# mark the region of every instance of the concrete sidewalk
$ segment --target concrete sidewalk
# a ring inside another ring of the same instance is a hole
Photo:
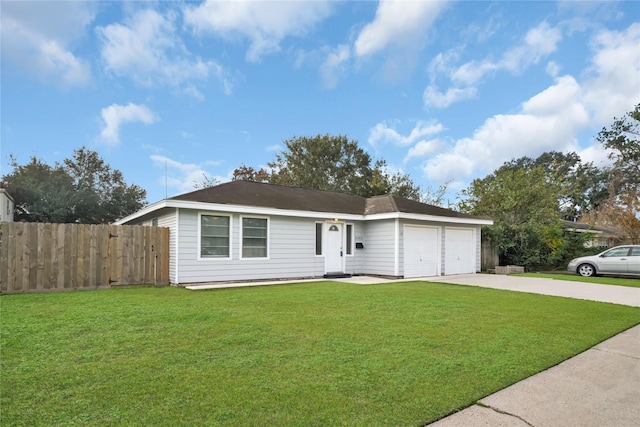
[[[611,426],[622,427],[640,426],[640,324],[558,365],[482,399],[476,404],[430,425],[434,427],[457,427],[461,426],[490,427],[556,427],[592,427]]]
[[[563,427],[640,426],[640,324],[554,367],[526,379],[481,400],[477,404],[430,425],[436,427],[481,426],[493,427],[508,426]],[[590,300],[640,307],[640,288],[625,287],[527,277],[475,274],[428,279],[433,281]]]

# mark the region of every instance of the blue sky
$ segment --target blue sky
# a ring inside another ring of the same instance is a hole
[[[204,174],[226,182],[238,165],[265,166],[291,137],[324,134],[345,135],[356,140],[374,159],[385,158],[392,172],[402,170],[426,190],[448,182],[450,200],[475,178],[482,178],[508,160],[552,150],[578,152],[584,160],[603,165],[607,155],[593,139],[597,132],[640,102],[640,7],[637,2],[594,1],[536,2],[476,2],[388,1],[374,2],[272,1],[200,2],[162,1],[103,2],[89,1],[1,1],[1,174],[10,173],[9,154],[25,164],[32,154],[51,164],[71,156],[74,149],[84,146],[98,151],[108,164],[122,171],[126,181],[146,188],[149,202],[191,190]]]

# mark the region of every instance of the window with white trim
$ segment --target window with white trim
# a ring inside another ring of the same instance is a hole
[[[242,249],[241,247],[242,258],[268,258],[268,222],[267,218],[261,218],[243,217],[242,220]]]
[[[315,225],[315,253],[318,257],[322,255],[322,238],[323,228],[324,224],[320,222],[316,222]]]
[[[346,227],[346,254],[348,255],[352,255],[353,253],[353,224],[347,224]]]
[[[200,217],[200,258],[230,258],[230,216],[210,215],[202,214]]]

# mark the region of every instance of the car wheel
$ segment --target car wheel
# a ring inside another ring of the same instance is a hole
[[[584,277],[590,277],[595,275],[595,269],[592,265],[588,264],[583,264],[579,266],[577,270],[580,275]]]

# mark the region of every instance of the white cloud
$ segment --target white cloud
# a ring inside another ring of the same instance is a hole
[[[259,62],[264,55],[280,51],[280,44],[287,36],[300,36],[305,34],[331,13],[332,6],[331,2],[321,1],[286,1],[274,2],[242,0],[238,1],[220,1],[208,0],[197,6],[185,6],[184,11],[185,23],[193,28],[197,34],[210,33],[227,38],[245,38],[250,40],[250,45],[245,58],[251,62]]]
[[[634,23],[623,31],[601,31],[594,39],[592,43],[594,54],[589,72],[589,77],[583,85],[585,92],[585,102],[593,112],[597,123],[609,125],[615,116],[619,117],[628,111],[632,110],[640,98],[640,23]]]
[[[166,168],[167,174],[161,178],[162,185],[166,181],[167,187],[177,190],[178,193],[183,193],[195,190],[194,185],[203,182],[205,177],[215,179],[221,182],[227,181],[231,178],[213,175],[206,171],[201,164],[189,163],[183,163],[162,155],[151,155],[150,157],[154,164],[159,167]],[[217,166],[222,162],[216,161],[209,161],[204,163],[207,165]]]
[[[536,157],[546,151],[576,151],[585,162],[593,162],[600,167],[609,164],[607,153],[600,144],[595,143],[585,147],[579,145],[577,136],[580,131],[592,129],[596,132],[600,128],[611,124],[614,116],[620,117],[626,112],[632,110],[640,96],[640,23],[635,23],[621,31],[602,30],[593,38],[592,47],[594,52],[590,67],[582,75],[584,79],[580,82],[570,75],[555,77],[554,84],[522,103],[520,111],[514,114],[500,114],[489,118],[468,138],[462,138],[452,146],[430,159],[424,166],[424,173],[432,180],[443,182],[453,179],[458,181],[467,179],[481,172],[490,172],[506,161],[524,156]],[[555,44],[541,41],[541,32],[533,34],[530,38],[531,43],[541,46],[538,52],[549,52]],[[559,72],[559,66],[551,61],[547,66],[547,73],[554,76]]]
[[[505,55],[501,64],[508,70],[514,72],[518,72],[527,67],[538,62],[543,58],[556,51],[558,43],[562,40],[562,34],[558,28],[551,28],[547,22],[543,22],[539,25],[529,30],[526,36],[524,45],[520,46],[508,51]]]
[[[448,88],[445,93],[439,92],[437,88],[433,85],[429,85],[424,91],[423,98],[425,107],[445,108],[459,101],[475,97],[477,91],[475,87],[464,87],[466,88],[452,87]]]
[[[141,122],[148,125],[153,123],[158,120],[157,116],[150,110],[146,106],[129,103],[127,106],[114,104],[101,110],[101,115],[104,125],[101,131],[101,137],[108,145],[118,145],[120,142],[120,126],[126,123]]]
[[[472,160],[464,154],[461,154],[454,151],[439,154],[431,159],[425,166],[424,171],[428,178],[436,182],[443,182],[463,180],[467,179],[474,173],[477,166]],[[467,145],[467,140],[462,140],[457,143],[461,146]]]
[[[439,148],[445,144],[439,139],[433,139],[435,140],[421,141],[414,146],[410,148],[407,155],[404,160],[406,162],[412,158],[417,157],[425,157],[437,151]]]
[[[356,39],[354,46],[355,54],[360,57],[374,54],[392,45],[401,47],[419,40],[444,8],[447,2],[423,1],[381,0],[377,9],[375,19],[364,27]]]
[[[232,83],[223,68],[213,61],[191,56],[176,33],[175,25],[176,13],[169,11],[165,16],[153,10],[143,10],[137,12],[123,24],[117,23],[97,28],[102,44],[101,54],[106,70],[120,77],[129,77],[137,84],[144,86],[163,85],[179,88],[182,92],[199,99],[204,98],[193,82],[205,82],[211,75],[220,80],[225,93],[229,94],[232,90]]]
[[[558,28],[551,28],[547,22],[542,22],[537,26],[529,30],[525,36],[523,43],[506,51],[499,60],[495,62],[489,59],[485,59],[481,61],[472,61],[464,64],[452,73],[451,79],[458,84],[473,85],[479,81],[488,73],[503,70],[516,74],[521,72],[530,66],[539,63],[541,59],[547,56],[555,51],[559,42],[562,38],[562,34]]]
[[[456,48],[439,54],[430,62],[429,69],[430,83],[425,89],[423,96],[425,108],[446,108],[457,102],[475,97],[477,93],[477,85],[485,75],[503,70],[516,74],[520,73],[530,66],[537,63],[556,50],[562,36],[559,29],[550,27],[547,22],[543,22],[527,32],[522,43],[508,50],[496,61],[486,58],[482,60],[472,60],[457,67],[453,65],[461,57],[461,48]],[[435,82],[439,76],[444,76],[452,83],[445,91],[440,91]],[[559,71],[559,67],[551,61],[547,67],[547,72],[555,77]]]
[[[383,143],[390,143],[401,146],[407,146],[413,144],[426,136],[436,134],[444,130],[444,127],[439,123],[435,121],[418,121],[414,127],[407,136],[404,136],[384,122],[376,124],[370,131],[368,141],[371,145],[375,145]]]
[[[350,58],[351,54],[349,46],[345,45],[340,45],[329,52],[324,62],[320,67],[320,71],[325,87],[332,89],[336,87],[339,77],[345,74],[345,64]]]
[[[454,65],[459,59],[463,49],[459,47],[447,51],[438,53],[430,62],[428,69],[431,81],[434,82],[439,75],[443,75],[450,76],[454,69]]]
[[[557,77],[560,73],[561,69],[561,66],[554,61],[549,61],[546,66],[545,70],[547,74],[553,77]]]
[[[0,37],[2,41],[2,58],[14,63],[43,81],[66,87],[83,86],[91,81],[91,70],[88,62],[72,53],[71,46],[85,35],[86,28],[95,18],[95,5],[90,2],[79,2],[3,2],[0,17]]]
[[[494,71],[498,69],[498,65],[488,60],[482,61],[471,61],[464,64],[454,71],[451,76],[451,80],[457,84],[472,85],[476,84],[481,80],[483,76],[490,72]]]
[[[604,167],[609,167],[612,165],[612,161],[608,157],[609,152],[603,149],[602,145],[598,143],[595,143],[583,149],[577,150],[577,153],[580,157],[583,162],[592,162],[596,166],[601,168]]]
[[[546,151],[565,151],[576,148],[576,133],[589,125],[590,116],[581,101],[581,87],[572,76],[564,76],[557,79],[553,85],[523,103],[519,113],[495,115],[486,120],[480,128],[476,129],[472,137],[458,140],[453,147],[430,160],[425,166],[425,172],[430,179],[443,182],[468,177],[479,171],[491,172],[506,161],[524,156],[536,156]]]

